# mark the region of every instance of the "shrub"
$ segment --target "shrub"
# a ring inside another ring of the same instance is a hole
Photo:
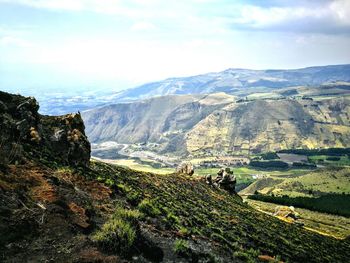
[[[181,227],[180,227],[179,231],[178,231],[180,235],[186,236],[190,235],[190,230],[183,226]]]
[[[127,197],[128,202],[135,206],[136,205],[138,204],[141,198],[141,194],[137,193],[139,192],[133,191],[131,191],[126,194],[126,199]]]
[[[180,255],[183,256],[189,256],[191,252],[188,241],[181,239],[176,239],[174,243],[174,245],[173,249],[175,253]]]
[[[174,227],[174,226],[179,224],[180,223],[180,219],[171,212],[169,212],[166,216],[165,220],[168,226],[170,227]]]
[[[114,185],[114,181],[110,178],[108,178],[105,180],[105,184],[110,187]]]
[[[292,163],[292,167],[296,168],[307,169],[314,169],[318,167],[314,164],[310,163],[294,162]]]
[[[133,227],[127,222],[121,219],[113,218],[106,223],[105,223],[99,231],[94,234],[93,239],[97,243],[106,250],[119,252],[123,253],[127,253],[134,243],[136,238],[136,233]]]
[[[155,205],[154,201],[147,199],[145,199],[141,201],[141,202],[138,206],[138,208],[139,210],[147,215],[154,217],[160,215],[161,213],[161,212]]]
[[[329,148],[325,149],[294,149],[282,150],[278,152],[281,153],[289,153],[300,154],[309,156],[314,155],[322,155],[339,156],[343,155],[350,154],[350,148]]]
[[[245,261],[243,262],[247,262],[251,263],[256,262],[257,257],[258,259],[259,251],[257,250],[252,249],[254,248],[250,248],[250,249],[245,251],[239,250],[235,252],[234,253],[234,257],[240,259]]]
[[[263,160],[269,160],[280,159],[276,153],[274,152],[267,152],[269,153],[265,153],[261,154],[261,156]]]
[[[137,224],[138,220],[142,218],[142,214],[137,210],[133,210],[120,208],[117,208],[117,209],[111,218],[120,219],[130,222],[134,227]]]
[[[274,160],[270,161],[252,161],[250,162],[250,166],[258,168],[267,169],[272,169],[270,168],[277,169],[287,169],[288,167],[288,163],[281,161],[277,160]]]
[[[326,160],[331,161],[340,161],[341,158],[338,156],[330,156],[326,158]]]
[[[110,219],[103,225],[101,229],[94,234],[92,238],[97,243],[106,250],[111,251],[115,251],[120,252],[126,254],[134,243],[137,235],[135,228],[138,224],[138,220],[143,216],[138,210],[132,210],[121,208],[117,208],[115,212]]]

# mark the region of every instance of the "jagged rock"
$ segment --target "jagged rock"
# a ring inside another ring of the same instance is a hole
[[[43,116],[38,113],[39,106],[36,100],[31,97],[26,97],[0,92],[0,163],[3,165],[16,162],[23,161],[30,155],[39,159],[50,158],[51,161],[55,161],[59,163],[77,166],[87,166],[89,162],[91,149],[85,133],[85,127],[80,114],[70,114],[56,117],[52,116]]]
[[[221,168],[217,174],[217,175],[213,180],[211,175],[207,175],[206,178],[206,180],[207,184],[215,186],[225,190],[232,194],[235,193],[236,179],[236,178],[233,174],[233,172],[229,169],[231,168]]]
[[[176,171],[177,173],[186,174],[192,176],[194,173],[194,169],[193,165],[189,162],[185,162],[181,163],[177,168]]]

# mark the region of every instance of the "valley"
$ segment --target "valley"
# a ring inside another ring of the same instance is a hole
[[[346,147],[350,142],[350,128],[349,85],[344,83],[341,90],[338,85],[327,85],[328,94],[322,92],[326,87],[312,88],[301,87],[293,88],[293,92],[289,93],[290,88],[276,89],[270,93],[257,93],[244,97],[239,97],[226,93],[217,93],[190,95],[170,95],[132,102],[119,103],[82,112],[86,126],[89,139],[93,142],[93,151],[97,157],[114,159],[123,156],[135,157],[159,161],[169,166],[174,165],[171,160],[219,157],[242,156],[249,156],[265,152],[299,148],[312,149],[317,148]]]
[[[0,241],[6,252],[0,258],[9,263],[12,256],[34,261],[45,257],[46,250],[37,248],[52,237],[47,232],[51,224],[56,224],[73,244],[69,247],[60,235],[54,236],[60,252],[49,250],[50,257],[58,260],[60,254],[64,255],[62,260],[75,258],[73,262],[88,262],[89,257],[98,262],[122,260],[130,261],[159,262],[171,259],[188,262],[260,262],[262,257],[273,260],[280,258],[284,261],[306,262],[312,253],[314,262],[328,261],[341,262],[347,255],[348,240],[350,235],[350,102],[350,83],[335,81],[314,86],[275,86],[268,82],[258,82],[270,87],[255,87],[245,84],[239,92],[210,89],[196,94],[176,92],[134,100],[129,99],[113,102],[116,97],[112,96],[102,103],[89,106],[76,105],[82,112],[55,117],[38,113],[39,106],[34,98],[27,98],[0,92],[2,131],[0,173],[0,195],[10,203],[0,206],[0,212],[8,213],[12,221],[0,213],[0,219],[7,234]],[[236,180],[233,193],[207,182],[208,175],[215,177],[222,167],[230,168]],[[192,164],[195,172],[190,176],[175,170],[184,161]],[[26,223],[41,234],[39,239],[33,233],[21,234]],[[17,209],[25,222],[16,219]],[[69,108],[75,103],[60,106]],[[5,196],[11,192],[11,201]],[[17,247],[26,247],[23,252]]]

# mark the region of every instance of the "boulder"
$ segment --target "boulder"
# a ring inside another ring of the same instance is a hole
[[[233,172],[229,169],[231,168],[221,168],[218,172],[216,178],[214,179],[211,178],[211,174],[210,176],[208,175],[206,179],[208,184],[212,184],[214,186],[218,187],[227,191],[232,194],[236,193],[235,189],[236,183],[236,178],[233,174]]]
[[[192,176],[194,173],[194,168],[192,164],[190,163],[192,162],[184,162],[182,163],[177,167],[176,172],[182,174],[186,174]]]

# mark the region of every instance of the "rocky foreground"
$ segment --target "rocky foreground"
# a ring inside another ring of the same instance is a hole
[[[144,173],[90,160],[90,145],[84,133],[84,125],[79,114],[56,117],[40,116],[35,99],[0,92],[0,262],[225,262],[258,262],[263,261],[296,262],[347,262],[350,255],[349,240],[340,240],[313,233],[256,211],[243,203],[238,196],[208,185],[205,181],[180,174],[162,176],[149,173]]]

